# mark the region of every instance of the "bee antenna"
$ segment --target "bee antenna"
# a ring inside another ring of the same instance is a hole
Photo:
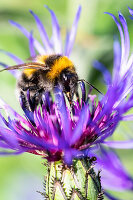
[[[103,93],[94,86],[89,82],[84,79],[80,79],[79,81],[78,79],[78,82],[82,82],[82,81],[86,83],[98,92],[103,95]]]

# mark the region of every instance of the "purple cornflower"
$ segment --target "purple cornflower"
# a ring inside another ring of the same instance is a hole
[[[0,98],[0,108],[5,110],[7,116],[6,120],[0,112],[0,147],[12,151],[1,151],[0,155],[13,154],[17,154],[25,152],[36,154],[48,159],[50,161],[64,160],[67,164],[71,164],[72,159],[89,156],[93,155],[97,157],[97,167],[102,168],[103,177],[102,179],[103,185],[105,189],[128,190],[133,190],[133,181],[128,174],[122,165],[119,159],[116,155],[114,151],[105,149],[104,145],[114,148],[133,148],[133,140],[120,142],[106,141],[107,138],[113,134],[120,121],[129,120],[133,120],[133,115],[125,115],[125,113],[133,107],[133,72],[132,68],[133,62],[133,55],[129,56],[130,44],[127,24],[125,19],[120,12],[119,15],[120,24],[114,15],[108,13],[115,21],[120,33],[121,41],[121,47],[118,41],[114,41],[114,64],[112,77],[103,65],[95,61],[95,67],[99,69],[103,72],[105,82],[107,83],[107,91],[105,95],[100,96],[101,100],[96,101],[96,96],[90,94],[86,95],[84,83],[81,83],[81,89],[82,97],[80,101],[76,100],[74,101],[72,109],[67,104],[64,96],[59,88],[55,88],[53,99],[49,93],[43,95],[42,105],[38,106],[34,112],[34,113],[24,109],[22,102],[21,105],[26,115],[21,116],[17,113],[7,104]],[[38,16],[31,11],[30,12],[35,19],[42,40],[43,46],[33,37],[33,33],[28,31],[16,22],[10,21],[10,23],[20,29],[21,32],[28,38],[31,57],[36,57],[36,52],[40,55],[58,53],[69,57],[73,46],[77,30],[77,27],[81,10],[80,6],[78,10],[71,30],[66,37],[65,49],[63,51],[60,32],[60,28],[54,12],[47,7],[51,15],[52,21],[52,38],[49,39],[44,27]],[[9,56],[18,64],[23,63],[21,59],[8,52],[4,52]],[[16,77],[18,77],[19,73],[18,71],[12,71],[11,73]],[[30,105],[30,95],[27,91],[27,95]],[[112,185],[113,179],[115,179],[115,186]],[[113,199],[108,193],[104,193],[110,198]],[[133,12],[129,7],[129,9],[131,15]]]

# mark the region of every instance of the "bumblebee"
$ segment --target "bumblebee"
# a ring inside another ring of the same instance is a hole
[[[63,56],[55,54],[56,55],[47,55],[37,56],[37,57],[35,62],[26,63],[9,67],[2,70],[0,71],[7,70],[23,69],[23,70],[20,76],[17,81],[17,89],[20,97],[23,102],[23,105],[28,108],[29,108],[27,96],[27,91],[29,90],[30,95],[30,99],[32,103],[32,111],[34,111],[36,107],[40,102],[44,93],[53,90],[55,86],[59,86],[65,94],[69,101],[70,103],[72,100],[75,93],[78,96],[77,88],[78,90],[78,76],[75,69],[74,64],[65,56]]]
[[[8,67],[0,71],[1,72],[5,70],[10,70],[23,69],[23,70],[20,76],[17,81],[17,90],[22,101],[23,108],[29,110],[34,111],[37,106],[42,100],[42,95],[53,90],[56,86],[60,87],[65,94],[70,104],[71,104],[73,99],[74,93],[79,99],[78,90],[78,81],[84,81],[85,82],[100,93],[102,94],[100,91],[91,84],[83,79],[79,80],[78,77],[74,64],[65,56],[59,55],[60,54],[56,54],[52,55],[45,55],[37,56],[35,62],[25,63]],[[29,91],[30,97],[30,103],[29,101],[27,95],[28,90]]]

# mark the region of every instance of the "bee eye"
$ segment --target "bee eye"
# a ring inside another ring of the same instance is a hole
[[[64,72],[63,77],[63,82],[65,82],[67,84],[71,82],[73,77],[73,74],[67,73],[65,74]]]
[[[64,74],[63,73],[63,77],[64,81],[68,81],[68,76]]]

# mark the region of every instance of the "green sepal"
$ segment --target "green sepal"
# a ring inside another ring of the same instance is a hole
[[[99,171],[97,176],[95,172],[94,171],[94,165],[92,161],[94,159],[85,158],[78,160],[73,160],[73,165],[69,166],[65,165],[62,161],[48,163],[48,169],[47,174],[45,177],[45,183],[44,187],[45,192],[43,193],[44,199],[49,200],[102,200],[103,198],[103,192],[101,186],[100,178],[100,174]]]

